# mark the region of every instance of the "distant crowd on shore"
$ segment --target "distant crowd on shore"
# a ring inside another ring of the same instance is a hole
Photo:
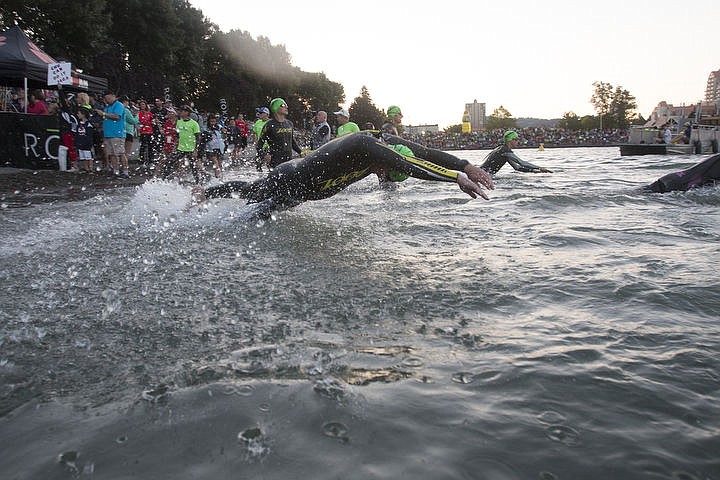
[[[609,146],[621,143],[627,143],[629,134],[627,129],[598,129],[577,131],[557,128],[533,127],[531,128],[515,128],[521,139],[518,148],[557,147],[592,146]],[[409,139],[424,144],[433,148],[444,150],[477,149],[492,149],[502,143],[505,129],[495,129],[468,133],[426,132],[422,134],[403,135]]]

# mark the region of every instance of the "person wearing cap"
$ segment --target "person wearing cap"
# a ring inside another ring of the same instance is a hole
[[[280,164],[291,160],[293,151],[301,155],[301,150],[294,137],[293,126],[292,122],[287,118],[288,112],[288,107],[286,102],[281,98],[275,98],[270,103],[270,111],[273,117],[264,124],[261,134],[257,142],[256,147],[257,154],[263,158],[270,168],[274,168]],[[267,150],[265,150],[265,143],[267,143]]]
[[[489,199],[480,185],[493,189],[492,177],[477,166],[478,173],[476,181],[462,170],[469,163],[440,150],[430,149],[398,137],[392,139],[398,143],[393,146],[367,132],[359,132],[344,136],[328,143],[304,157],[282,163],[265,177],[253,182],[232,181],[205,189],[196,188],[193,192],[193,201],[200,202],[208,198],[230,198],[239,197],[261,204],[256,212],[259,216],[266,217],[274,210],[291,208],[307,200],[318,200],[330,197],[356,182],[380,170],[393,171],[424,180],[456,183],[461,190],[473,198]],[[426,156],[422,158],[409,155],[413,145],[417,149],[414,154],[421,152]],[[408,148],[400,148],[396,145],[403,145]],[[455,165],[451,169],[444,165]]]
[[[269,119],[270,110],[266,107],[257,107],[256,110],[256,116],[257,118],[252,127],[252,130],[255,136],[255,143],[259,140],[262,134],[262,130],[265,124]],[[263,156],[257,155],[255,161],[256,159],[256,167],[258,171],[262,171]],[[267,143],[263,144],[263,148],[268,148]]]
[[[338,111],[334,112],[338,125],[336,138],[339,138],[345,135],[352,133],[359,132],[360,130],[357,124],[349,120],[350,116],[348,111],[345,109],[341,109]]]
[[[517,132],[509,130],[503,135],[504,143],[496,148],[487,155],[481,168],[494,175],[500,170],[505,163],[509,164],[516,170],[521,172],[540,173],[553,173],[549,170],[535,165],[521,159],[511,150],[519,145],[519,136]]]
[[[393,105],[388,107],[387,114],[387,119],[381,127],[381,131],[393,135],[399,135],[399,126],[401,125],[403,116],[400,107]]]

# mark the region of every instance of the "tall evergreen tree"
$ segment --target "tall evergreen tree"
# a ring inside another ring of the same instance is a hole
[[[350,118],[354,122],[362,129],[365,124],[369,122],[373,124],[376,128],[380,128],[384,120],[384,112],[377,108],[371,98],[368,88],[363,85],[359,96],[354,99],[349,109]]]

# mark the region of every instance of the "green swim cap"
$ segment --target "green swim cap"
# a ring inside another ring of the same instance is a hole
[[[398,114],[402,114],[400,107],[394,105],[389,107],[388,106],[387,115],[388,117],[392,117]]]
[[[273,114],[276,113],[279,108],[284,105],[287,106],[287,105],[284,99],[280,98],[274,98],[270,103],[270,110]]]
[[[507,130],[504,135],[504,140],[506,144],[514,139],[519,137],[519,136],[515,131]]]
[[[394,182],[401,182],[409,178],[409,175],[399,171],[395,170],[390,170],[388,173],[390,180]],[[393,149],[404,155],[411,156],[415,157],[411,149],[404,145],[398,144],[391,146]]]

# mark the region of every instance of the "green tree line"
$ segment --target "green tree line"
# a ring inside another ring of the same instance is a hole
[[[119,94],[148,99],[164,96],[166,91],[175,103],[194,101],[196,107],[219,112],[220,99],[224,99],[231,112],[254,113],[255,107],[267,104],[271,98],[281,95],[288,103],[293,121],[301,125],[306,124],[313,110],[335,111],[345,100],[344,86],[328,79],[324,73],[306,72],[292,65],[292,58],[283,45],[272,45],[267,37],[253,38],[247,31],[235,30],[224,33],[186,0],[36,0],[30,3],[23,0],[6,0],[0,4],[0,28],[4,30],[14,25],[20,26],[38,46],[59,61],[70,61],[74,67],[92,75],[107,78],[110,87]]]

